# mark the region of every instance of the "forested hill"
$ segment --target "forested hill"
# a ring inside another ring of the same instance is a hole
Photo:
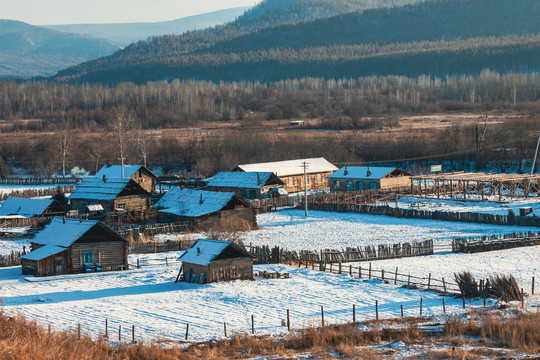
[[[312,77],[352,77],[395,74],[413,75],[424,74],[443,75],[449,73],[477,73],[487,67],[501,72],[540,71],[539,57],[540,51],[540,22],[536,20],[540,10],[539,0],[436,0],[422,3],[343,14],[329,18],[272,27],[250,32],[236,30],[246,18],[240,18],[229,26],[212,29],[210,37],[204,32],[157,38],[152,41],[134,45],[109,57],[86,63],[58,73],[56,79],[64,81],[116,83],[126,81],[141,83],[152,80],[195,79],[218,81],[252,80],[273,81],[287,78]],[[297,0],[293,7],[309,1]],[[244,16],[254,16],[251,11]]]

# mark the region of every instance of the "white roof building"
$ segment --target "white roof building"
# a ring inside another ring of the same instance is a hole
[[[239,165],[233,169],[234,171],[257,172],[271,172],[280,177],[299,175],[304,174],[304,162],[307,166],[306,173],[311,174],[317,173],[332,172],[339,169],[322,157],[320,158],[312,158],[291,160],[272,162],[249,164]]]

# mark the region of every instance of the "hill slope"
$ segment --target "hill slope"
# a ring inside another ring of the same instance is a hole
[[[120,48],[119,46],[109,41],[77,35],[64,33],[31,25],[21,22],[9,20],[0,20],[0,77],[18,77],[49,76],[66,67],[111,54]]]
[[[180,37],[161,37],[146,43],[135,44],[111,56],[65,70],[58,74],[57,79],[112,83],[123,81],[141,82],[174,78],[212,80],[254,80],[271,81],[294,77],[352,77],[381,74],[403,74],[410,75],[425,74],[444,75],[448,73],[477,73],[485,66],[502,72],[515,71],[538,71],[540,66],[535,59],[540,49],[537,36],[540,32],[540,22],[536,21],[535,14],[540,13],[540,3],[536,0],[524,0],[517,3],[510,0],[438,0],[413,5],[356,12],[308,22],[264,28],[250,33],[232,32],[231,27],[215,28],[209,37],[203,32]],[[231,25],[238,28],[245,18],[241,17]]]
[[[55,30],[84,35],[97,37],[123,44],[127,44],[141,40],[145,40],[150,37],[171,34],[180,34],[189,31],[211,27],[233,21],[239,16],[243,14],[249,7],[238,7],[192,16],[182,18],[170,21],[147,23],[129,23],[107,24],[81,24],[59,25],[48,25],[43,27]]]

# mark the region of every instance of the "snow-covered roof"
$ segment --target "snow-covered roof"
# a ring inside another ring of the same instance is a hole
[[[328,176],[329,178],[362,179],[371,179],[375,180],[380,179],[386,176],[392,172],[400,169],[393,167],[379,167],[353,166],[348,166],[340,169],[334,173]],[[345,175],[345,170],[347,170],[347,175]],[[368,176],[368,168],[370,173]]]
[[[251,164],[238,165],[237,168],[243,171],[250,172],[272,172],[280,177],[304,174],[304,166],[303,168],[304,161],[307,165],[306,171],[308,174],[333,171],[335,171],[339,169],[322,157],[320,158],[315,158],[301,159],[282,161]]]
[[[225,187],[238,188],[259,189],[264,187],[273,174],[272,172],[220,172],[210,179],[207,186],[210,187]]]
[[[104,211],[104,209],[102,205],[100,204],[89,204],[91,205],[87,205],[88,212],[89,211]]]
[[[128,177],[123,179],[115,178],[108,179],[104,182],[102,178],[92,177],[86,177],[81,183],[80,182],[68,198],[73,199],[85,199],[109,201],[114,200],[127,185],[132,180]]]
[[[198,190],[187,188],[172,188],[160,199],[156,205],[156,207],[165,208],[159,211],[162,212],[169,213],[181,216],[192,217],[196,217],[213,213],[219,211],[226,206],[229,201],[236,195],[232,192],[217,192]]]
[[[206,239],[199,239],[196,243],[185,252],[178,260],[184,262],[204,266],[209,266],[227,247],[232,246],[241,253],[251,258],[251,255],[237,245],[231,242]]]
[[[40,215],[55,201],[52,199],[33,199],[13,197],[8,197],[0,208],[0,217],[12,215],[18,215],[24,217],[31,217]]]
[[[53,245],[66,248],[70,246],[93,227],[98,223],[98,221],[90,220],[83,220],[68,218],[56,217],[30,240],[30,242],[43,245]]]
[[[122,178],[122,165],[111,165],[109,166],[105,165],[97,172],[95,176],[101,178],[105,175],[109,179],[115,178],[120,179]],[[131,178],[141,167],[148,171],[151,174],[155,176],[151,171],[142,165],[124,165],[124,178]]]
[[[21,256],[22,259],[33,260],[38,261],[61,252],[67,250],[67,248],[54,245],[46,245],[25,255]]]

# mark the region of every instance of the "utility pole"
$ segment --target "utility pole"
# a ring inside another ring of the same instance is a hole
[[[124,162],[125,158],[123,157],[120,158],[121,162],[121,178],[124,179]]]
[[[535,153],[533,163],[532,162],[531,177],[534,173],[535,165],[537,158],[537,156],[540,144],[540,134],[539,132],[539,136]]]
[[[307,188],[307,166],[306,162],[303,162],[304,174],[304,194],[305,212],[305,217],[308,217],[308,207]]]

